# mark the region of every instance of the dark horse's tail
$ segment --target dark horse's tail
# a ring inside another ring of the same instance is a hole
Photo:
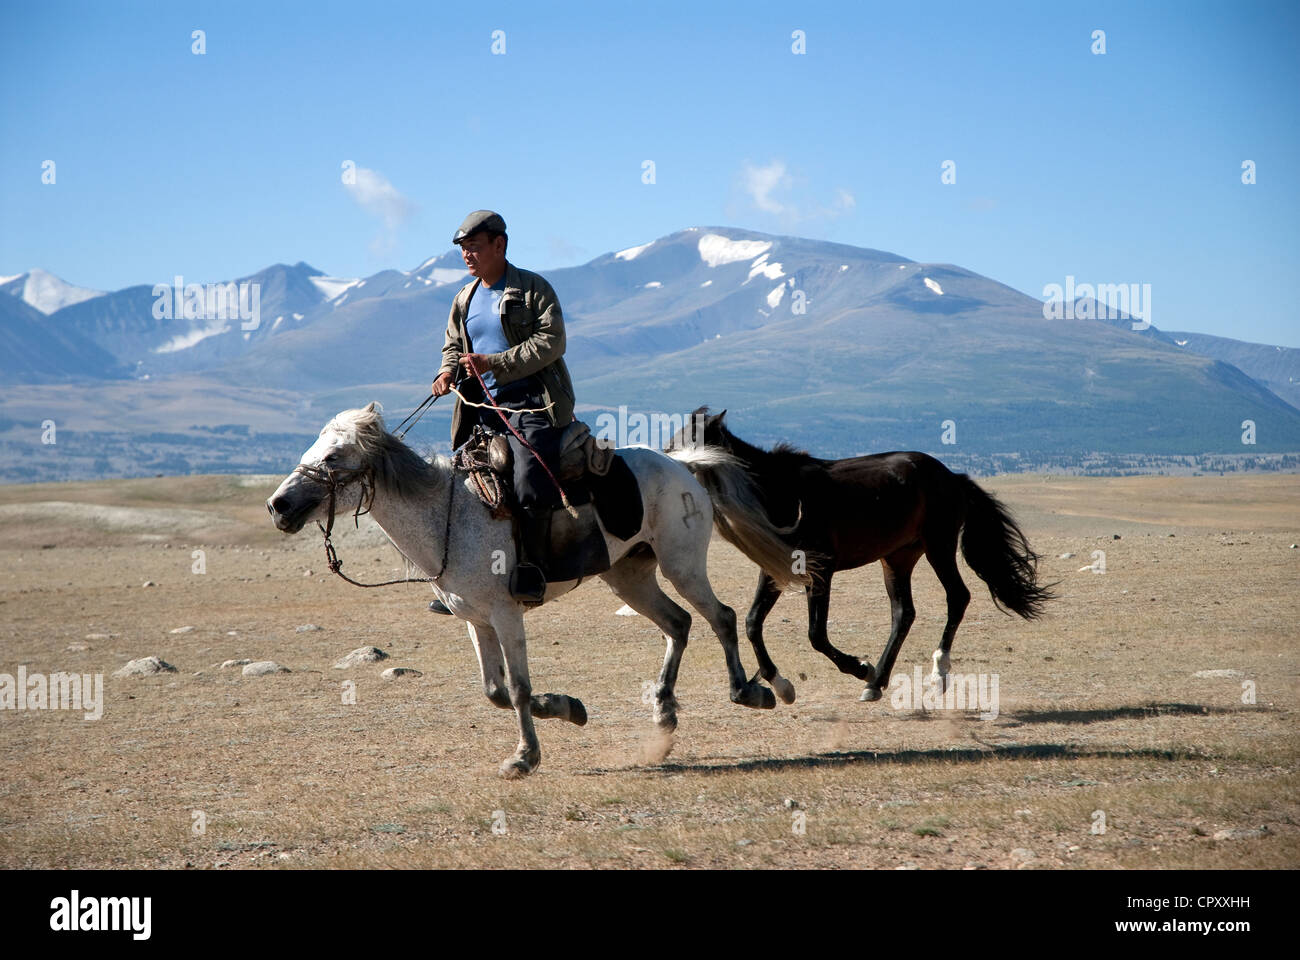
[[[1056,598],[1047,586],[1038,585],[1036,578],[1036,566],[1039,556],[1031,548],[1023,532],[1002,503],[963,473],[957,477],[966,496],[967,516],[961,538],[961,551],[968,565],[988,586],[995,605],[1000,609],[1011,611],[1026,619],[1034,619],[1042,615],[1044,603]]]

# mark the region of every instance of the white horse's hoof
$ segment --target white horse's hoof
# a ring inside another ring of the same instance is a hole
[[[931,682],[936,685],[940,693],[944,693],[947,689],[951,663],[949,655],[941,650],[935,650],[932,656],[933,667],[930,677]]]
[[[540,763],[540,753],[536,752],[533,756],[517,754],[507,759],[501,763],[498,773],[503,779],[512,780],[522,779],[532,773]]]
[[[882,694],[879,688],[868,686],[863,691],[859,697],[859,702],[873,702],[881,699]]]
[[[500,777],[507,780],[516,780],[521,779],[529,775],[531,771],[523,761],[512,759],[504,760],[498,771]]]
[[[653,713],[653,721],[662,733],[669,734],[677,729],[678,721],[677,712],[679,703],[670,695],[656,701]]]

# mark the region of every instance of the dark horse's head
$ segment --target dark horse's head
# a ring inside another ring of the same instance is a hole
[[[734,438],[725,425],[724,419],[727,411],[725,409],[717,414],[710,414],[708,406],[701,406],[692,413],[687,422],[672,438],[665,448],[667,452],[693,447],[706,446],[720,447],[728,452],[732,452],[732,442]]]

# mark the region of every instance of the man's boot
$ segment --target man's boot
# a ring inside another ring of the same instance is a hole
[[[549,553],[550,526],[551,516],[549,510],[535,515],[521,509],[517,513],[519,530],[517,557],[517,563],[510,580],[511,597],[524,602],[542,603],[546,587],[545,567]]]

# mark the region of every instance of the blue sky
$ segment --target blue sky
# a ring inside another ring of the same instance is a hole
[[[508,219],[513,262],[536,270],[570,265],[693,225],[730,225],[880,248],[918,260],[956,263],[1034,295],[1073,274],[1079,282],[1150,283],[1155,325],[1300,347],[1295,288],[1300,260],[1300,3],[859,3],[441,4],[372,2],[58,3],[6,5],[0,19],[0,276],[40,266],[76,284],[105,290],[164,280],[230,280],[276,262],[306,261],[334,276],[364,276],[386,267],[409,268],[444,250],[465,212],[490,206]],[[363,171],[353,188],[340,181],[345,160]],[[1241,183],[1241,161],[1255,161],[1257,184]],[[41,184],[42,161],[56,161],[56,184]],[[791,53],[793,30],[805,31],[806,54]],[[194,29],[205,30],[206,53],[191,53]],[[956,184],[940,183],[945,160],[956,163]],[[1106,54],[1091,53],[1095,29],[1105,30]],[[505,55],[492,54],[493,30],[505,31]],[[655,184],[642,183],[643,160],[655,161]]]

